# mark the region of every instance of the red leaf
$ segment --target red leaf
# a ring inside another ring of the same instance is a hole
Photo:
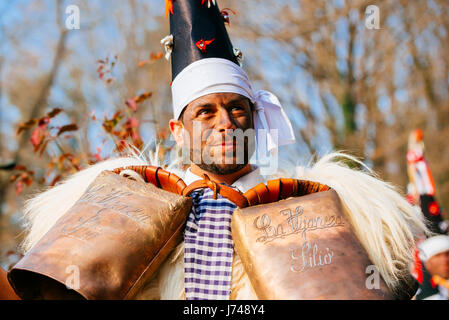
[[[165,129],[161,129],[157,134],[158,139],[165,140],[167,137],[167,131]]]
[[[42,155],[46,148],[50,140],[46,139],[48,140],[46,140],[39,146],[38,146],[36,150],[41,149],[39,155],[39,156],[43,156]]]
[[[117,121],[115,122],[119,122],[122,118],[121,111],[118,111],[114,113],[112,120]]]
[[[139,126],[139,122],[135,117],[131,117],[128,119],[128,123],[127,123],[130,128],[137,128]]]
[[[137,111],[137,103],[135,98],[130,98],[126,100],[125,103],[128,107],[134,111]]]
[[[119,151],[120,152],[124,150],[127,146],[127,144],[125,140],[119,140],[117,144],[116,143],[117,151]]]
[[[161,59],[163,57],[163,53],[161,52],[157,52],[159,53],[151,53],[150,56],[150,60],[152,61]]]
[[[100,152],[101,154],[101,148],[99,147],[96,148],[97,153],[95,155],[94,153],[94,157],[97,161],[101,161],[102,160],[101,157]]]
[[[57,182],[61,179],[61,175],[56,175],[52,181],[51,180],[50,186],[54,186],[56,183]]]
[[[132,139],[135,140],[139,140],[140,138],[140,137],[139,133],[135,132],[133,132],[131,136]]]
[[[37,120],[35,119],[31,119],[19,125],[19,127],[17,131],[17,134],[19,134],[24,130],[29,129],[37,123]]]
[[[23,165],[16,165],[14,168],[14,170],[25,171],[26,171],[26,167]]]
[[[42,129],[39,127],[38,127],[34,129],[31,135],[30,142],[31,140],[31,143],[35,149],[36,152],[36,149],[40,144],[41,143],[43,138]]]
[[[142,60],[144,61],[139,61],[138,66],[139,67],[141,67],[145,65],[150,63],[152,61],[148,60]]]
[[[72,124],[65,125],[60,128],[57,134],[57,136],[58,136],[65,132],[74,131],[78,130],[78,126],[76,124],[72,123]]]
[[[51,118],[55,117],[55,116],[61,112],[62,112],[62,109],[58,108],[55,108],[48,113],[47,114],[48,117]]]
[[[44,118],[39,119],[38,125],[41,129],[45,129],[47,126],[49,122],[50,124],[50,118],[47,114],[47,116],[42,117]]]
[[[24,184],[22,180],[19,180],[16,184],[16,194],[17,196],[21,194],[23,190]]]
[[[146,92],[142,94],[135,98],[134,98],[137,104],[138,103],[142,102],[144,101],[152,96],[152,92]]]
[[[32,182],[32,179],[28,176],[27,176],[23,178],[23,180],[26,185],[26,186],[30,186]]]

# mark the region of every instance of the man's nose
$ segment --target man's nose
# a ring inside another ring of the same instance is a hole
[[[235,123],[234,123],[232,118],[226,109],[222,108],[224,109],[219,110],[218,114],[216,119],[215,130],[222,132],[223,132],[230,129],[236,129]]]

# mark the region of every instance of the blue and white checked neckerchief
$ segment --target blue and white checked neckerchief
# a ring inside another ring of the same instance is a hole
[[[233,242],[231,232],[231,218],[236,205],[230,201],[218,194],[216,200],[213,199],[213,190],[209,189],[204,189],[193,192],[192,197],[193,203],[191,212],[188,217],[185,232],[185,253],[184,257],[185,285],[186,300],[229,300],[233,255]]]

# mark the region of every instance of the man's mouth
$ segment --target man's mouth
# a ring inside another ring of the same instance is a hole
[[[224,142],[210,145],[213,147],[228,146],[236,146],[236,142],[234,141],[228,141]]]
[[[222,138],[224,139],[219,139],[219,140],[210,144],[210,147],[235,147],[236,145],[236,140],[233,138]]]
[[[224,142],[220,144],[216,144],[209,146],[213,149],[216,149],[224,151],[231,150],[235,150],[236,148],[236,143],[234,142]]]

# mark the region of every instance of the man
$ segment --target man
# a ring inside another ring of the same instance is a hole
[[[173,43],[167,45],[171,51],[172,71],[172,89],[174,113],[175,118],[170,121],[170,128],[177,143],[185,152],[192,163],[183,180],[188,184],[200,179],[206,174],[211,180],[233,186],[243,192],[263,181],[260,170],[248,163],[254,152],[254,141],[258,130],[265,129],[264,134],[270,135],[270,129],[277,129],[277,144],[273,141],[266,147],[272,151],[279,145],[294,142],[294,134],[290,123],[276,98],[267,91],[253,91],[247,75],[239,65],[239,59],[230,41],[220,12],[216,3],[207,6],[195,1],[174,1],[172,13],[170,17],[170,27]],[[233,246],[230,225],[232,213],[236,206],[229,200],[219,197],[213,206],[209,205],[212,198],[211,190],[197,192],[193,195],[194,205],[186,226],[184,267],[185,279],[185,293],[187,299],[227,299],[230,293],[233,252]],[[264,156],[266,145],[257,138],[258,154]],[[220,280],[220,284],[211,284],[209,274]],[[271,123],[267,118],[264,112],[271,110]],[[218,213],[223,217],[220,222],[214,218]],[[218,253],[215,246],[219,244],[221,249]],[[212,262],[214,270],[209,267]]]
[[[424,139],[422,130],[418,129],[409,134],[408,149],[406,156],[407,162],[407,170],[410,181],[407,188],[409,202],[419,208],[423,214],[423,218],[429,230],[434,233],[439,234],[446,234],[448,230],[448,225],[444,218],[444,212],[440,207],[435,197],[436,193],[434,180],[428,164],[425,158],[425,150]],[[431,276],[419,258],[419,251],[417,247],[415,250],[415,264],[413,272],[414,277],[416,278],[420,285],[417,295],[417,299],[422,299],[428,296],[438,293],[437,289],[431,281]]]
[[[449,300],[449,236],[445,235],[438,235],[425,240],[419,244],[420,254],[420,258],[424,265],[430,276],[430,282],[437,292],[433,295],[421,298],[428,300]]]
[[[176,142],[191,163],[183,178],[187,185],[205,177],[243,192],[266,180],[261,171],[265,166],[249,161],[255,156],[258,160],[276,157],[279,146],[295,142],[292,127],[277,98],[268,91],[254,91],[247,75],[239,65],[240,53],[232,47],[220,12],[215,1],[177,0],[169,3],[171,35],[162,40],[172,61],[172,89],[174,116],[169,125]],[[183,242],[175,249],[137,297],[141,299],[258,299],[238,254],[234,250],[230,223],[236,204],[207,188],[192,193],[193,206],[186,223]],[[337,192],[361,242],[391,290],[401,290],[400,283],[407,277],[409,264],[412,260],[411,251],[417,234],[426,231],[424,226],[414,210],[394,188],[366,173],[352,170],[334,161],[335,157],[345,157],[362,164],[354,158],[341,154],[333,154],[323,158],[310,168],[284,168],[289,176],[327,184]],[[131,165],[146,164],[142,159],[122,158],[103,162],[82,171],[63,183],[39,195],[27,203],[25,213],[30,223],[29,232],[24,244],[25,251],[29,250],[83,194],[90,183],[103,171]]]
[[[413,204],[420,206],[427,225],[432,232],[440,234],[445,234],[449,231],[447,221],[444,220],[444,212],[440,207],[436,199],[436,193],[434,180],[428,164],[425,158],[425,150],[424,139],[422,130],[418,129],[410,134],[408,143],[407,160],[407,170],[410,181],[409,186],[410,192],[409,190],[410,199]]]

